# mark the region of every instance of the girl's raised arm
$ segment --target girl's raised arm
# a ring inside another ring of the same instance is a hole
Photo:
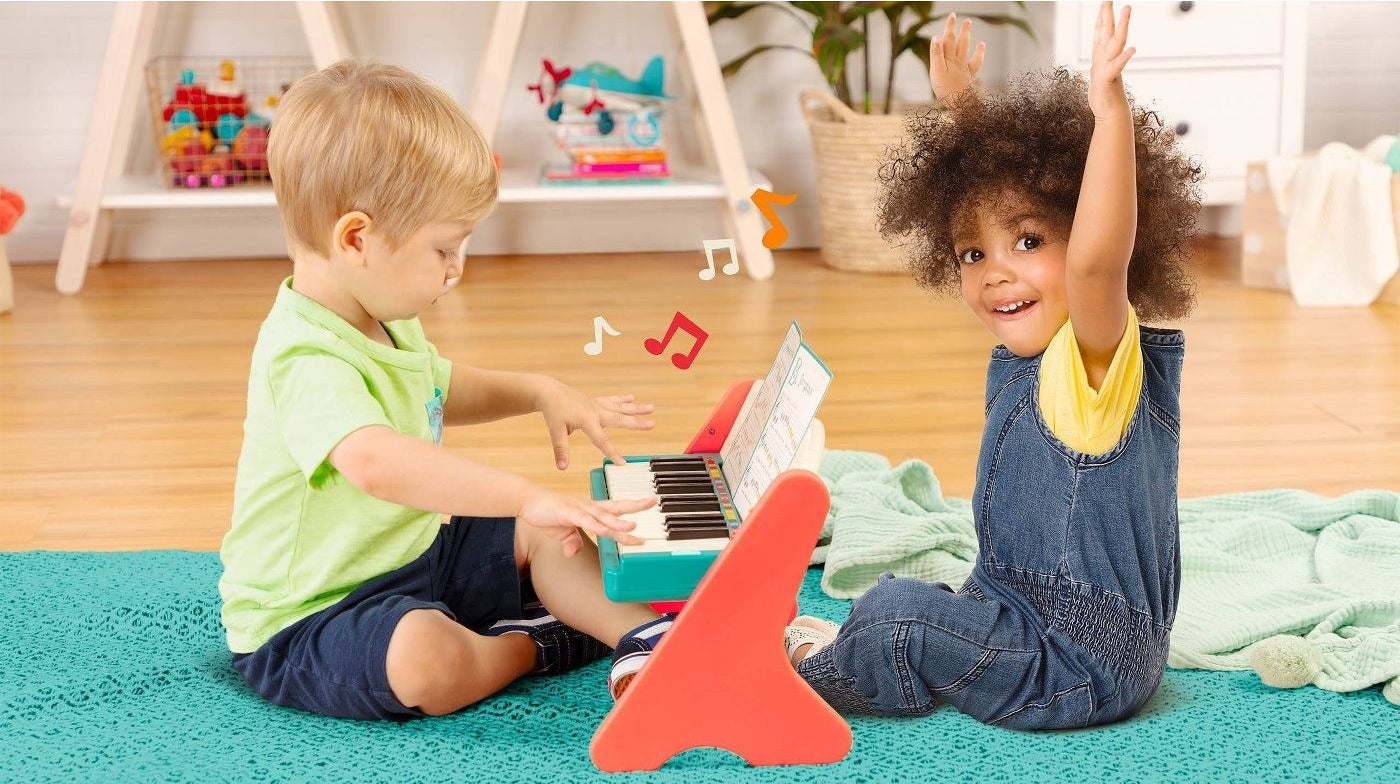
[[[1122,337],[1127,322],[1128,300],[1128,268],[1134,245],[1137,216],[1134,141],[1134,122],[1120,75],[1136,49],[1125,47],[1131,8],[1125,7],[1116,25],[1111,2],[1103,2],[1096,22],[1089,99],[1096,120],[1066,254],[1066,289],[1070,317],[1090,381],[1102,378]]]

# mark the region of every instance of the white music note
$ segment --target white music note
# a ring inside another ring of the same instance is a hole
[[[584,350],[587,355],[593,356],[597,356],[601,354],[603,349],[602,340],[602,332],[606,331],[609,336],[617,336],[621,334],[608,323],[603,316],[599,315],[593,321],[593,326],[595,334],[594,340],[584,345]]]
[[[737,273],[739,265],[735,243],[733,239],[723,239],[703,240],[703,246],[707,257],[708,267],[699,271],[699,278],[704,281],[708,281],[714,279],[716,275],[713,255],[715,250],[724,249],[729,251],[730,261],[723,266],[722,270],[725,275],[733,275]]]
[[[603,353],[603,331],[614,337],[621,335],[603,316],[594,316],[594,339],[584,345],[584,353],[591,357],[595,357]]]

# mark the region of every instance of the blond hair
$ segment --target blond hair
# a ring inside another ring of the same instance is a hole
[[[341,215],[358,210],[372,218],[374,231],[393,249],[426,224],[436,222],[474,223],[494,209],[499,177],[487,142],[465,113],[445,91],[402,67],[346,59],[296,81],[280,102],[269,140],[268,159],[277,202],[290,241],[320,255],[328,255],[331,230]]]

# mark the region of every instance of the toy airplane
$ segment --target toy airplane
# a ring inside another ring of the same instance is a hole
[[[596,61],[577,71],[568,67],[557,68],[548,58],[542,60],[542,72],[537,83],[527,86],[540,98],[540,104],[548,104],[547,116],[554,122],[577,122],[588,116],[594,119],[601,134],[610,134],[616,123],[615,113],[626,113],[654,118],[671,97],[664,94],[664,68],[662,56],[655,56],[648,63],[638,80],[627,79],[617,68]]]

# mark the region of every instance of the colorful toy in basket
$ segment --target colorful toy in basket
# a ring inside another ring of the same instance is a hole
[[[558,67],[546,57],[537,83],[527,86],[546,107],[557,145],[571,155],[571,161],[544,165],[540,180],[547,184],[630,184],[664,182],[671,176],[662,142],[660,121],[666,102],[672,100],[664,91],[664,60],[658,55],[650,60],[639,78],[632,81],[611,65],[595,62],[581,69]]]
[[[14,305],[13,282],[3,237],[12,230],[25,211],[25,202],[17,192],[0,188],[0,314],[10,311]]]
[[[160,147],[172,185],[185,188],[222,187],[239,183],[249,178],[265,178],[267,173],[266,149],[270,118],[250,111],[244,89],[238,80],[235,63],[225,60],[220,63],[217,77],[207,85],[199,84],[194,70],[183,70],[171,98],[161,109],[161,118],[166,124]],[[275,96],[263,101],[270,114],[277,101]]]

